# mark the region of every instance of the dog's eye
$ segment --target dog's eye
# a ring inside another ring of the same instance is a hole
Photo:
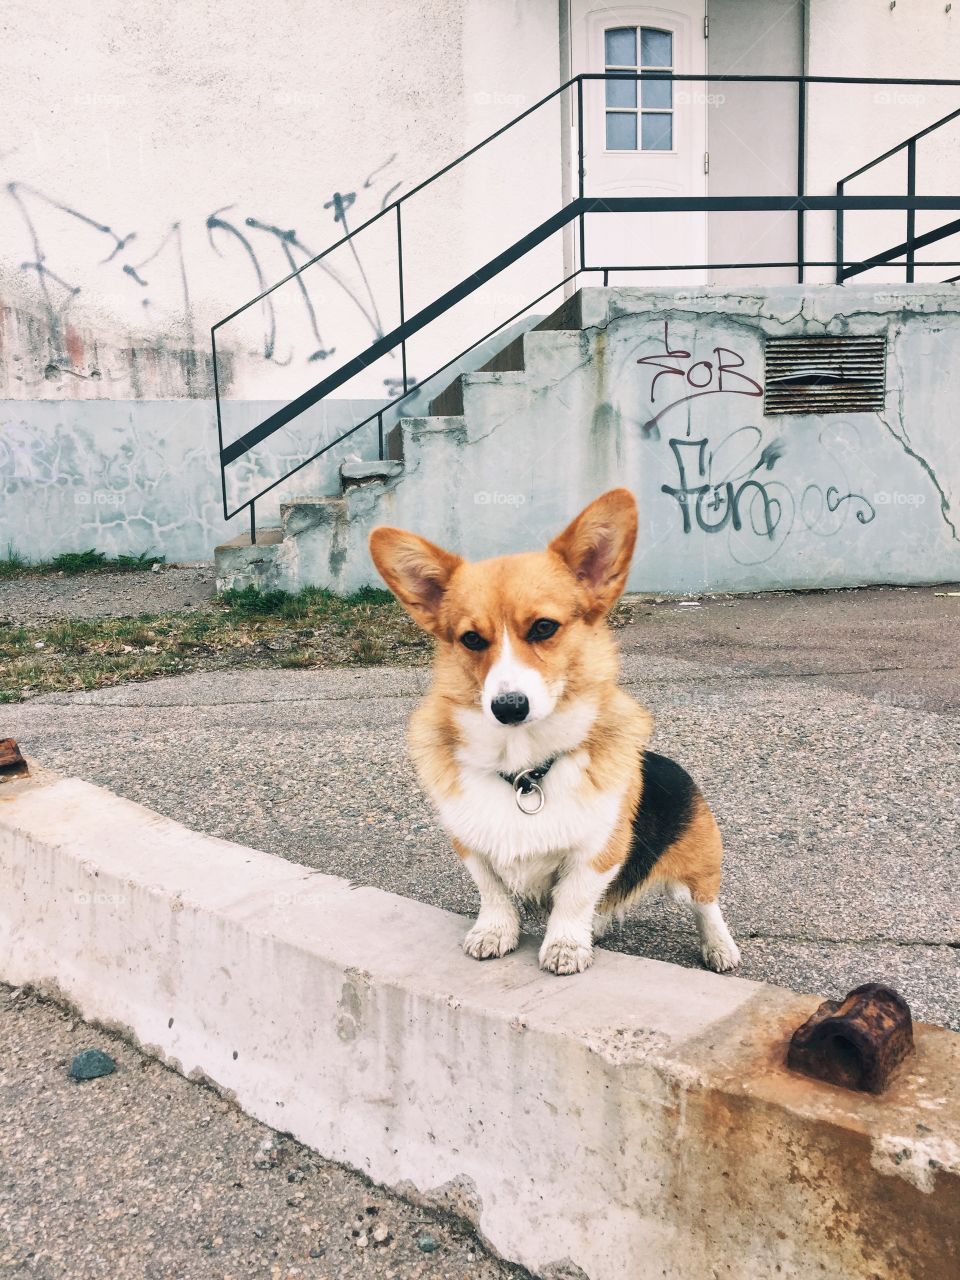
[[[473,651],[482,651],[488,647],[488,641],[481,636],[475,631],[469,630],[460,637],[461,643],[467,648]]]
[[[527,640],[530,642],[536,642],[545,640],[553,636],[559,628],[560,624],[557,621],[545,618],[539,618],[531,626],[527,634]]]

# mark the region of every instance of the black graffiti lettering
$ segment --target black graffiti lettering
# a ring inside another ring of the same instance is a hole
[[[220,216],[234,206],[225,206],[208,216],[206,225],[209,241],[213,250],[222,256],[213,239],[214,230],[224,231],[236,238],[242,245],[250,260],[256,275],[259,293],[263,293],[266,288],[265,276],[257,254],[248,238],[229,221]],[[274,361],[276,345],[276,317],[272,298],[269,294],[261,299],[265,325],[263,348],[264,359]]]
[[[763,395],[763,386],[747,375],[737,371],[745,365],[745,360],[738,352],[722,347],[718,347],[713,350],[717,358],[718,390],[722,392],[728,392],[756,397]],[[748,384],[750,390],[743,390],[724,385],[724,378],[725,374]],[[737,363],[729,364],[721,360],[721,355],[731,356]]]
[[[106,257],[96,251],[96,265],[118,268],[125,286],[135,285],[143,308],[151,307],[151,299],[142,292],[171,277],[171,272],[143,272],[169,246],[175,251],[188,332],[192,333],[192,316],[187,264],[180,222],[174,222],[153,250],[134,261],[131,246],[138,242],[138,233],[117,234],[108,223],[24,183],[9,182],[5,191],[19,214],[32,247],[32,258],[20,264],[22,270],[36,275],[52,354],[51,369],[66,368],[70,363],[66,330],[67,312],[82,289],[50,265],[41,235],[38,209],[52,211],[87,228],[108,241]],[[224,257],[227,244],[239,245],[253,272],[258,294],[265,293],[270,275],[266,258],[244,228],[268,236],[278,245],[290,274],[317,257],[294,232],[251,217],[241,220],[226,216],[233,205],[214,210],[204,221],[208,242],[218,257]],[[353,285],[325,259],[320,259],[311,280],[327,276],[361,313],[376,339],[384,333],[375,295],[361,258],[358,243],[352,239],[347,242],[361,282],[359,287]],[[308,363],[328,359],[337,349],[321,340],[316,306],[306,277],[296,276],[296,283],[315,345],[300,356]],[[276,364],[290,363],[294,351],[284,360],[277,359],[278,321],[272,294],[259,301],[263,322],[262,357]],[[335,191],[323,207],[333,211],[333,221],[349,233],[347,214],[357,201],[357,191]],[[362,183],[362,191],[384,185],[386,172],[396,159],[395,153],[370,173]],[[398,181],[391,183],[380,207],[403,185]]]
[[[341,193],[335,190],[330,201],[324,203],[323,209],[334,209],[334,222],[343,223],[346,231],[346,212],[356,202],[356,192]]]
[[[692,529],[690,510],[690,498],[706,492],[708,486],[704,484],[694,487],[689,484],[681,449],[696,449],[698,454],[697,463],[699,475],[704,476],[704,456],[707,443],[707,438],[696,441],[686,441],[679,439],[670,439],[669,444],[677,465],[679,476],[679,487],[661,485],[661,491],[677,499],[681,509],[683,522],[683,532],[688,535]]]
[[[693,364],[686,374],[687,380],[691,386],[698,388],[703,388],[709,386],[713,380],[713,363],[708,360],[702,360]],[[701,381],[697,380],[694,376],[694,371],[701,368],[706,370],[706,378]]]
[[[738,533],[743,527],[742,511],[747,508],[751,513],[751,521],[754,531],[772,539],[779,521],[780,504],[769,495],[763,483],[752,478],[737,483],[731,479],[718,484],[711,483],[706,465],[707,438],[690,441],[674,438],[668,442],[678,468],[678,485],[661,485],[661,491],[677,499],[681,509],[684,534],[692,533],[694,516],[698,528],[705,533],[720,533],[729,523]],[[683,453],[684,449],[696,451],[696,475],[692,482],[688,476]],[[762,502],[763,529],[758,529],[752,515],[753,504],[758,496]],[[723,510],[721,518],[710,521],[704,513]],[[752,490],[748,509],[744,504],[745,494]],[[691,499],[694,513],[691,517]]]
[[[758,529],[753,519],[753,498],[749,507],[754,533],[763,534],[772,540],[779,520],[779,504],[769,496],[764,484],[758,480],[748,479],[741,484],[733,497],[734,527],[738,532],[742,527],[741,510],[741,502],[746,491],[752,487],[755,491],[755,497],[759,496],[763,504],[764,529]],[[774,511],[777,511],[777,519],[774,519]]]
[[[841,495],[835,486],[829,486],[825,493],[826,506],[831,513],[835,512],[844,502],[851,501],[863,503],[864,505],[855,509],[855,517],[859,523],[864,524],[870,523],[876,517],[876,510],[866,497],[860,494],[850,492]]]

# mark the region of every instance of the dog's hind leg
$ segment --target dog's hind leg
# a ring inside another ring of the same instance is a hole
[[[693,915],[699,937],[701,954],[705,964],[716,972],[727,972],[737,967],[741,960],[739,949],[727,926],[716,898],[707,902],[696,900],[688,885],[681,882],[673,882],[667,886],[667,892],[674,902],[687,906]]]
[[[739,950],[724,920],[718,901],[721,880],[722,842],[715,818],[701,795],[697,793],[693,815],[684,833],[667,852],[656,866],[655,874],[675,902],[686,904],[693,915],[699,937],[701,954],[706,966],[717,972],[726,972],[738,967],[741,958]]]

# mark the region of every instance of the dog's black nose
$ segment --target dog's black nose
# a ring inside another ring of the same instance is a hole
[[[501,724],[518,724],[525,720],[529,712],[529,702],[525,694],[513,692],[501,693],[492,700],[491,707],[493,714]]]

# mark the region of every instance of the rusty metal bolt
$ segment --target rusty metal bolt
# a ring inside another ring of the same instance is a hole
[[[11,738],[0,739],[0,782],[19,776],[25,776],[28,772],[28,767],[15,740]]]
[[[906,1001],[892,988],[876,983],[867,983],[852,990],[840,1001],[825,1001],[792,1036],[787,1056],[787,1066],[808,1076],[851,1089],[878,1094],[884,1090],[894,1069],[914,1049],[911,1012]]]

